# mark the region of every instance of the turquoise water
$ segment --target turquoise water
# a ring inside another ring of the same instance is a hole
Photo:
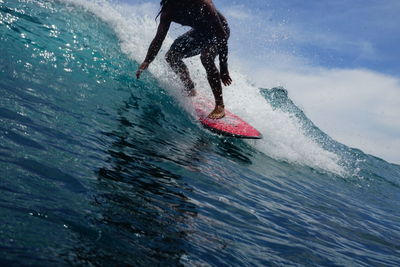
[[[130,20],[124,20],[124,12],[104,2],[93,4],[77,1],[34,1],[0,0],[0,169],[0,264],[55,265],[201,265],[268,266],[272,265],[307,266],[369,266],[373,265],[396,266],[400,264],[400,166],[342,145],[320,131],[290,99],[284,88],[260,89],[251,87],[238,73],[236,82],[247,90],[244,98],[239,90],[227,92],[227,102],[231,109],[261,130],[265,139],[258,141],[246,141],[220,137],[203,129],[192,115],[190,101],[179,95],[179,86],[160,58],[142,80],[136,80],[133,74],[148,45],[147,39],[153,35],[154,18],[134,17],[144,9],[138,5]],[[197,84],[203,85],[201,70],[196,62],[189,66],[199,71],[195,76]],[[254,104],[246,109],[240,108],[249,101]]]

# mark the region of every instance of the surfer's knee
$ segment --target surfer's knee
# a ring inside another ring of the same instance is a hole
[[[165,56],[165,60],[171,65],[174,65],[175,64],[181,60],[181,58],[180,54],[170,50],[170,51],[167,52]]]
[[[167,62],[167,63],[171,64],[173,61],[174,60],[173,57],[172,53],[169,51],[165,54],[165,59]]]
[[[217,67],[216,66],[214,62],[210,62],[212,63],[203,64],[203,66],[204,66],[208,77],[210,77],[219,76],[219,72]]]
[[[211,55],[207,53],[202,53],[200,56],[201,61],[203,65],[203,66],[207,68],[207,66],[215,65],[214,62],[214,61]]]
[[[214,62],[214,58],[211,56],[202,54],[201,57],[201,61],[203,65],[206,70],[208,76],[218,74],[218,70]]]

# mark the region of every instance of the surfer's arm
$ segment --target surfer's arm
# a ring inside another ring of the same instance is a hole
[[[150,64],[155,58],[157,55],[168,32],[171,24],[171,19],[170,21],[169,17],[166,12],[162,12],[160,20],[160,23],[158,27],[157,32],[149,47],[146,57],[142,64],[139,67],[136,73],[137,78],[139,78],[143,70],[147,69]]]

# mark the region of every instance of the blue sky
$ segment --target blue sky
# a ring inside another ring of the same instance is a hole
[[[230,50],[230,67],[238,69],[248,77],[251,82],[260,87],[284,86],[293,100],[317,126],[338,141],[395,163],[400,163],[400,121],[397,117],[400,113],[400,51],[399,47],[400,0],[309,0],[305,1],[295,0],[214,0],[215,5],[228,19],[231,27]],[[159,0],[119,0],[130,4],[150,3],[155,14],[159,4]],[[177,35],[186,29],[175,26],[171,30],[172,37]]]
[[[399,29],[400,21],[400,1],[396,0],[340,0],[330,1],[326,0],[318,1],[309,1],[290,0],[286,1],[274,0],[258,0],[238,1],[214,0],[215,3],[227,8],[236,6],[253,17],[264,19],[259,28],[276,27],[280,25],[283,31],[290,30],[290,36],[285,40],[281,39],[279,45],[288,49],[292,49],[294,53],[308,58],[315,64],[331,67],[367,68],[394,75],[398,75],[400,71],[400,50],[398,46],[400,39]]]

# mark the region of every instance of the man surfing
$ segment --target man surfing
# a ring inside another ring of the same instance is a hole
[[[225,116],[224,106],[221,81],[225,86],[229,86],[233,82],[229,74],[227,61],[228,51],[227,43],[230,32],[226,18],[221,13],[216,10],[212,0],[161,0],[160,23],[156,35],[151,43],[144,61],[139,67],[136,73],[138,79],[142,72],[147,69],[150,63],[154,60],[160,49],[172,22],[178,23],[182,25],[192,27],[192,29],[175,40],[168,52],[166,54],[166,59],[172,69],[179,77],[183,83],[188,96],[196,96],[195,86],[190,77],[188,69],[182,59],[198,55],[200,54],[201,61],[207,73],[207,78],[213,93],[215,100],[215,109],[207,116],[211,119],[219,119]],[[219,55],[220,71],[217,68],[214,62],[217,55]]]

